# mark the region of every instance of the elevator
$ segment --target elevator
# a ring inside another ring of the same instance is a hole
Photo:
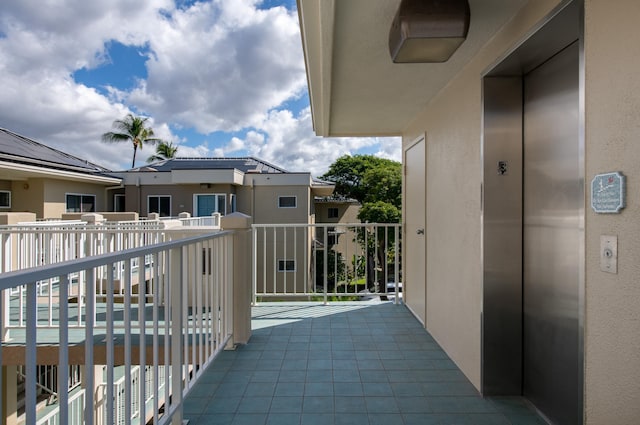
[[[563,6],[553,13],[537,32],[487,72],[483,79],[483,248],[482,389],[483,395],[522,395],[552,424],[579,425],[583,420],[584,209],[585,197],[582,104],[581,28],[582,4],[576,1]]]

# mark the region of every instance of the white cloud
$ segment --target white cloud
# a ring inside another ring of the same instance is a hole
[[[399,154],[399,145],[376,139],[322,139],[313,135],[309,108],[298,113],[280,109],[286,100],[297,99],[305,93],[306,82],[297,14],[283,7],[260,10],[260,0],[216,0],[195,2],[190,6],[177,8],[173,0],[3,0],[0,10],[0,73],[3,85],[0,94],[0,126],[112,169],[129,168],[132,148],[115,148],[100,141],[101,134],[111,129],[111,123],[131,112],[148,116],[157,136],[172,141],[179,146],[179,156],[226,156],[251,154],[294,171],[311,171],[315,175],[322,174],[338,156],[364,149],[389,157]],[[131,92],[114,85],[98,89],[78,84],[72,74],[82,68],[95,69],[110,60],[105,46],[114,40],[129,46],[145,46],[147,78],[139,81]],[[230,138],[223,147],[206,139],[206,135],[218,131],[233,131],[239,134],[249,129],[244,137]],[[202,140],[182,140],[171,129],[191,128],[203,134]],[[150,145],[137,154],[141,165],[154,151]]]
[[[149,46],[154,53],[147,63],[149,77],[127,96],[129,102],[153,113],[156,118],[167,121],[176,121],[206,134],[215,131],[235,131],[259,124],[269,110],[279,106],[288,99],[301,94],[306,89],[306,82],[297,15],[283,8],[260,10],[255,8],[255,1],[235,0],[196,3],[187,10],[175,11],[172,15],[158,22],[158,26],[149,36]]]
[[[296,117],[289,110],[272,111],[260,125],[260,131],[249,132],[243,141],[249,154],[260,158],[291,171],[309,171],[316,177],[325,173],[330,165],[340,156],[360,153],[364,149],[379,148],[385,157],[397,160],[400,143],[397,138],[393,139],[363,138],[321,138],[313,135],[310,108],[306,107]],[[398,152],[393,152],[394,141],[398,146]],[[233,152],[227,147],[224,152],[228,155]]]

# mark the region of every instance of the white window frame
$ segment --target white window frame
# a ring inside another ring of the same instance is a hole
[[[172,206],[172,195],[154,194],[152,195],[147,195],[147,216],[150,212],[151,214],[150,207],[150,199],[153,198],[169,198],[169,217],[171,216]],[[158,202],[158,206],[160,206],[160,202]]]
[[[215,196],[216,202],[216,206],[218,211],[222,216],[226,215],[227,209],[227,193],[197,193],[193,195],[193,216],[197,216],[198,206],[198,196]],[[220,197],[224,197],[224,199],[222,211],[220,211],[220,206],[218,202]]]
[[[0,208],[11,208],[11,191],[7,190],[0,190],[0,194],[7,194],[8,196],[8,204],[4,205],[1,205],[0,203]]]
[[[114,198],[113,209],[114,212],[122,212],[126,211],[125,202],[125,194],[114,194]],[[118,201],[116,201],[120,198],[122,199],[123,209],[124,207],[123,211],[118,211],[116,208]]]
[[[285,195],[283,196],[279,196],[278,199],[278,208],[297,208],[297,196],[293,195]],[[284,198],[293,198],[294,200],[294,206],[282,206],[281,201]]]
[[[278,265],[277,263],[278,271],[278,272],[283,273],[289,273],[296,272],[296,260],[294,259],[278,259]],[[287,263],[291,263],[293,265],[293,269],[288,269],[287,267]]]
[[[230,194],[230,203],[231,213],[233,213],[237,211],[237,201],[236,194]]]
[[[73,213],[78,211],[68,211],[68,197],[71,196],[77,196],[81,197],[80,200],[81,213],[86,213],[91,212],[93,211],[83,211],[82,208],[82,197],[89,197],[93,198],[94,213],[97,209],[97,201],[96,196],[95,194],[73,193],[65,193],[65,212],[69,212]]]

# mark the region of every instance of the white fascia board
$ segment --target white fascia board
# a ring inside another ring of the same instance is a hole
[[[126,172],[119,174],[123,179],[123,185],[171,185],[171,177],[170,173],[164,172]]]
[[[312,181],[310,173],[284,173],[280,174],[272,173],[267,173],[263,174],[245,174],[245,185],[249,186],[253,185],[258,186],[305,186],[309,187],[312,185]]]
[[[330,113],[332,78],[333,41],[335,20],[335,0],[298,0],[297,4],[298,8],[304,56],[306,67],[310,101],[312,111],[313,125],[316,135],[326,137],[330,132]]]
[[[217,184],[224,184],[241,185],[243,181],[243,173],[235,169],[200,169],[196,170],[171,170],[171,182],[175,184],[198,184],[202,183]]]
[[[109,185],[118,185],[121,183],[121,179],[117,177],[113,177],[98,175],[87,174],[76,172],[39,167],[23,164],[0,161],[0,169],[9,171],[9,173],[14,172],[21,177],[16,179],[35,178],[53,178],[65,180],[81,181]]]

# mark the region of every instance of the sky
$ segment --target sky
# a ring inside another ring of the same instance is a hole
[[[3,0],[0,9],[0,126],[4,128],[113,170],[130,168],[133,149],[130,144],[108,144],[101,141],[101,134],[112,130],[112,123],[130,113],[146,117],[156,136],[177,145],[179,157],[222,157],[255,156],[291,171],[309,171],[314,177],[323,174],[334,160],[345,154],[372,154],[400,161],[401,147],[399,138],[319,138],[313,131],[297,11],[295,0]],[[137,155],[136,166],[144,165],[155,149],[147,144]]]

